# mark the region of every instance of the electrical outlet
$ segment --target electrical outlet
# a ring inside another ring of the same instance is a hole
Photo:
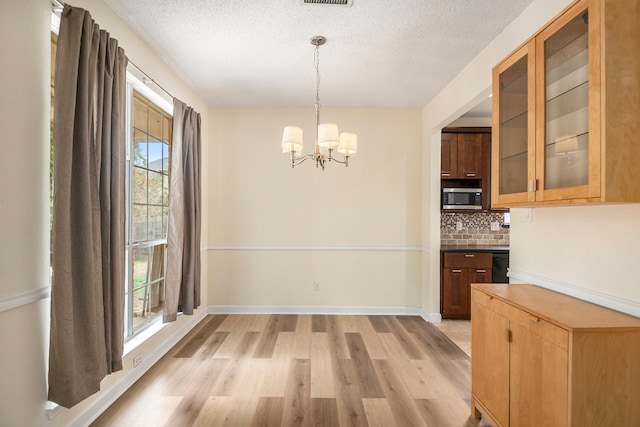
[[[320,289],[320,283],[316,281],[314,281],[313,286],[314,291],[319,291]]]
[[[500,226],[499,222],[491,222],[490,227],[491,231],[499,231],[500,227]]]
[[[142,354],[137,354],[139,355],[134,356],[133,361],[133,367],[136,367],[141,363],[143,359]]]
[[[457,221],[456,224],[456,231],[461,231],[462,229],[462,221]]]

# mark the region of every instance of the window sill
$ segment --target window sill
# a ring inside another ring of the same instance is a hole
[[[163,318],[159,317],[152,322],[144,329],[138,333],[127,340],[126,340],[124,344],[123,357],[132,352],[139,346],[163,328],[166,324],[161,323]]]

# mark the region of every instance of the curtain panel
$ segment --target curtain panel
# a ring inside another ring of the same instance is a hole
[[[171,161],[169,196],[169,217],[167,239],[167,260],[165,305],[163,315],[163,323],[175,321],[179,312],[191,315],[200,304],[200,262],[201,198],[200,175],[201,115],[174,97],[172,154]]]
[[[54,170],[53,265],[49,370],[49,399],[65,407],[71,407],[99,390],[102,378],[109,373],[122,369],[125,265],[125,103],[127,57],[117,41],[95,23],[88,11],[66,5],[62,11],[56,62],[54,112]]]

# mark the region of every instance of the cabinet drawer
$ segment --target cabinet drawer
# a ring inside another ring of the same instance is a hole
[[[492,296],[480,291],[476,290],[472,288],[472,295],[473,303],[477,303],[487,308],[492,311],[497,313],[505,317],[509,318],[511,306]]]
[[[492,269],[492,254],[484,252],[468,252],[462,253],[454,252],[444,253],[444,259],[443,263],[445,268],[481,268]]]
[[[513,307],[510,313],[510,319],[511,321],[520,325],[533,334],[565,350],[568,350],[568,331],[546,321],[532,314]]]
[[[504,302],[490,295],[472,288],[472,295],[473,303],[479,304],[505,317],[511,322],[518,324],[535,335],[540,337],[545,340],[550,342],[564,350],[568,349],[569,332],[532,314]]]

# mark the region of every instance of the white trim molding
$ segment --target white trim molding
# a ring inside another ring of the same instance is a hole
[[[635,301],[625,299],[609,295],[577,286],[572,284],[526,272],[509,268],[508,276],[519,281],[532,284],[561,293],[602,306],[634,316],[640,317],[640,303]]]
[[[7,297],[0,298],[0,313],[6,311],[36,302],[42,299],[49,298],[51,293],[51,289],[50,286],[46,286],[16,295]]]
[[[333,314],[352,315],[415,315],[424,317],[423,311],[418,307],[360,307],[338,306],[266,306],[222,305],[210,305],[208,308],[208,314],[324,314],[329,315]]]
[[[410,316],[419,316],[427,322],[434,323],[441,323],[441,313],[429,313],[418,307],[359,307],[337,306],[251,306],[229,305],[210,305],[208,308],[208,314],[311,314],[340,315],[387,315]]]
[[[229,250],[246,251],[388,251],[421,252],[425,251],[424,247],[418,246],[384,245],[254,245],[231,244],[227,245],[209,245],[206,250],[217,251]]]

